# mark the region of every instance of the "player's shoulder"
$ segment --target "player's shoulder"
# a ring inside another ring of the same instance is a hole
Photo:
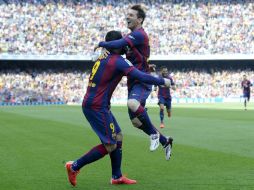
[[[123,65],[124,64],[128,64],[129,66],[133,66],[133,65],[129,60],[125,58],[121,55],[115,55],[116,57],[116,62],[119,64]]]
[[[142,30],[138,29],[133,31],[127,35],[128,37],[134,40],[134,39],[138,38],[142,38],[147,35],[146,34],[143,30]]]

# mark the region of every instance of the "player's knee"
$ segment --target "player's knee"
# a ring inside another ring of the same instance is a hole
[[[139,128],[142,126],[142,122],[136,117],[131,120],[131,121],[134,127]]]
[[[117,145],[115,144],[106,144],[104,145],[108,153],[110,153],[114,151],[117,147]]]
[[[159,107],[160,107],[160,110],[164,110],[164,107],[161,103]]]
[[[140,102],[138,100],[134,99],[128,99],[127,104],[128,108],[133,112],[136,112],[138,109],[140,105]]]
[[[122,141],[123,140],[123,136],[121,132],[117,134],[116,137],[117,142],[118,141]]]

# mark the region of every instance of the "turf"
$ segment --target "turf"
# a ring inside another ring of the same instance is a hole
[[[130,177],[138,180],[138,184],[130,186],[113,186],[108,183],[111,176],[110,161],[108,157],[83,168],[78,178],[78,185],[75,189],[103,190],[112,189],[154,190],[159,189],[173,190],[177,189],[181,190],[212,189],[220,190],[233,189],[254,189],[254,139],[254,106],[244,112],[238,104],[198,104],[196,105],[184,105],[174,106],[172,119],[170,121],[166,118],[166,127],[161,132],[174,137],[174,143],[173,158],[169,161],[165,160],[162,148],[152,153],[148,151],[149,139],[140,131],[133,128],[128,118],[126,107],[113,107],[112,110],[122,128],[124,134],[123,157],[122,171]],[[24,190],[43,190],[48,189],[57,190],[74,189],[68,184],[63,162],[75,159],[100,142],[93,132],[83,116],[79,106],[21,106],[19,107],[0,107],[0,189],[7,190]],[[157,107],[151,107],[148,111],[155,125],[159,126],[159,115]]]

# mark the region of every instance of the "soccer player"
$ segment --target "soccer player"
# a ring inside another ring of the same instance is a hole
[[[164,122],[164,106],[166,106],[167,113],[169,118],[171,117],[171,103],[172,99],[170,91],[170,88],[165,86],[159,86],[158,95],[158,104],[160,108],[160,128],[164,128],[165,127]],[[162,67],[161,72],[161,76],[165,78],[167,78],[171,81],[171,85],[174,90],[175,85],[173,80],[171,76],[170,77],[168,71],[167,67]],[[157,90],[157,87],[154,89]]]
[[[247,110],[247,102],[249,102],[250,98],[250,92],[251,82],[247,79],[246,75],[243,75],[243,80],[241,84],[243,90],[244,104],[245,110]]]
[[[76,178],[81,168],[104,157],[105,155],[109,154],[111,161],[112,173],[111,184],[135,184],[136,181],[123,176],[121,171],[122,149],[122,135],[121,130],[115,118],[110,110],[110,101],[112,94],[123,75],[126,75],[130,77],[149,84],[162,85],[170,86],[170,81],[167,79],[157,78],[142,72],[137,69],[128,61],[124,59],[121,55],[123,52],[123,48],[117,49],[112,49],[108,48],[107,50],[111,53],[106,57],[100,57],[95,63],[89,78],[88,87],[82,103],[82,109],[85,116],[94,131],[98,136],[100,138],[101,144],[94,147],[84,155],[75,161],[68,161],[65,166],[68,174],[69,182],[74,186],[76,186],[77,182]],[[106,34],[106,41],[116,40],[122,38],[121,32],[111,31]],[[142,113],[144,108],[141,107],[136,110],[137,113]],[[168,144],[169,149],[172,144]]]
[[[143,72],[150,73],[149,69],[148,60],[150,53],[150,49],[148,36],[142,26],[146,15],[144,11],[140,5],[133,5],[128,11],[126,20],[127,22],[127,27],[132,31],[127,36],[121,39],[116,41],[104,42],[99,43],[98,47],[111,48],[118,48],[128,46],[128,51],[126,57],[136,68]],[[132,122],[133,126],[143,130],[146,134],[150,136],[150,151],[153,151],[157,149],[160,142],[164,148],[166,155],[166,160],[169,160],[171,155],[171,149],[166,148],[168,144],[172,144],[173,139],[170,137],[166,137],[159,133],[158,131],[151,122],[146,110],[145,108],[146,100],[150,94],[153,86],[141,81],[128,77],[128,99],[127,104],[128,106],[129,116]],[[137,110],[144,110],[141,112],[137,112]]]

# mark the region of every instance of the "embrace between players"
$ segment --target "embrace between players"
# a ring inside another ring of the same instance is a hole
[[[127,101],[129,116],[133,126],[143,131],[150,136],[150,151],[156,150],[160,144],[164,147],[166,160],[170,160],[173,140],[171,137],[166,137],[160,133],[152,123],[145,108],[146,101],[152,89],[152,85],[162,86],[170,87],[172,82],[169,78],[154,77],[150,74],[150,69],[148,64],[148,60],[150,53],[149,40],[147,35],[142,26],[144,20],[146,16],[144,11],[140,5],[134,5],[129,10],[126,18],[127,26],[132,32],[123,38],[120,32],[116,31],[111,31],[106,34],[105,42],[100,42],[98,46],[105,48],[108,52],[97,59],[93,67],[89,78],[88,87],[82,103],[82,109],[85,116],[94,131],[100,139],[101,143],[93,148],[84,155],[75,161],[70,161],[66,163],[66,167],[69,181],[75,187],[77,183],[76,178],[81,168],[104,157],[105,155],[109,154],[111,160],[112,176],[110,184],[136,184],[136,180],[129,179],[122,175],[121,169],[122,151],[122,135],[121,130],[115,118],[110,110],[110,100],[113,92],[123,76],[127,76],[128,94],[128,101]],[[125,54],[127,59],[125,59],[120,55]]]

